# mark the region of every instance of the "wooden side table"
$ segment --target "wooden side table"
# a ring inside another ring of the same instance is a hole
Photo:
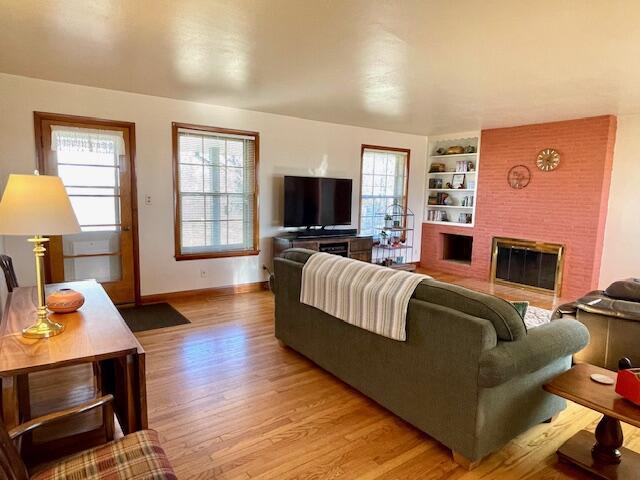
[[[590,376],[595,373],[609,376],[615,379],[616,373],[590,364],[578,364],[568,371],[560,375],[544,386],[545,390],[603,414],[603,417],[597,426],[595,436],[586,430],[580,431],[561,446],[557,453],[561,461],[575,465],[599,478],[607,480],[636,480],[640,478],[640,454],[623,447],[623,433],[621,427],[621,421],[640,428],[640,407],[616,394],[614,385],[602,385],[591,380]]]

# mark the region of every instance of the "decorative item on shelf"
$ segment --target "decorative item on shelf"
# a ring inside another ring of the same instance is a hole
[[[70,288],[62,288],[53,292],[47,297],[46,302],[47,308],[54,313],[71,313],[77,311],[84,303],[85,299],[83,294]]]
[[[455,189],[463,189],[464,187],[465,179],[465,175],[463,174],[457,174],[452,176],[452,188]]]
[[[385,227],[390,228],[392,227],[394,223],[393,218],[390,214],[386,214],[384,218],[385,222]]]
[[[27,240],[34,245],[33,251],[35,256],[37,295],[36,323],[22,331],[25,338],[47,338],[62,333],[64,325],[53,321],[49,318],[45,304],[44,271],[43,259],[46,249],[43,244],[50,240],[42,236],[41,231],[54,235],[63,235],[80,233],[80,227],[61,179],[55,176],[40,176],[36,170],[35,175],[22,175],[10,174],[0,205],[0,234],[9,235],[34,235]]]
[[[447,149],[443,147],[439,147],[441,148],[437,148],[435,152],[436,155],[445,155],[447,153]]]
[[[441,203],[447,206],[452,206],[454,205],[454,201],[452,197],[446,194],[442,194],[444,195],[444,197]]]
[[[467,164],[467,171],[471,172],[475,171],[475,166],[473,162],[472,161],[468,161]]]
[[[539,169],[543,171],[551,171],[555,169],[559,166],[560,160],[560,155],[555,149],[548,148],[539,152],[536,160],[536,164]]]
[[[398,219],[397,219],[393,221],[393,227],[396,228],[400,228],[401,226],[401,221]]]
[[[428,205],[437,205],[438,203],[438,198],[437,194],[435,195],[429,195],[428,200]]]
[[[444,163],[432,163],[430,167],[429,173],[441,173],[446,171],[446,168]]]
[[[461,154],[465,153],[465,148],[461,146],[451,146],[447,148],[446,154],[449,155]]]
[[[458,217],[458,223],[468,224],[472,223],[472,214],[468,213],[460,213]]]
[[[380,238],[379,245],[380,245],[384,246],[388,244],[388,234],[385,230],[381,230],[380,234]]]
[[[447,182],[446,184],[446,188],[449,189],[453,189],[453,186],[451,182]]]
[[[507,177],[508,182],[511,187],[515,189],[522,189],[526,187],[529,183],[531,179],[531,173],[528,167],[524,165],[516,165],[509,170]]]
[[[443,182],[442,178],[432,178],[430,179],[429,180],[429,188],[432,189],[442,189]]]
[[[402,264],[404,261],[404,257],[402,256],[397,256],[395,261],[396,261],[397,264]]]
[[[475,153],[476,151],[476,147],[472,145],[467,145],[464,149],[464,153]]]

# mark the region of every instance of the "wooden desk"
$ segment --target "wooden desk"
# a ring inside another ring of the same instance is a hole
[[[623,447],[623,435],[620,423],[621,421],[640,428],[640,408],[617,394],[613,385],[598,384],[590,379],[591,373],[603,374],[616,379],[616,373],[590,364],[577,364],[570,370],[560,375],[544,386],[545,390],[596,411],[604,415],[597,427],[595,436],[586,430],[582,430],[564,444],[557,452],[561,461],[573,464],[593,474],[598,478],[609,480],[637,480],[640,476],[640,454]]]
[[[127,434],[147,427],[145,364],[145,354],[143,348],[129,329],[101,285],[92,280],[48,285],[47,291],[63,288],[72,288],[83,293],[85,302],[81,309],[71,314],[52,314],[52,319],[65,325],[65,331],[58,336],[37,340],[24,338],[21,334],[22,329],[34,322],[36,309],[36,287],[19,287],[9,295],[0,332],[0,377],[13,377],[17,399],[17,418],[5,419],[5,424],[12,424],[16,421],[22,422],[31,418],[27,374],[77,364],[99,362],[101,373],[101,389],[104,394],[111,393],[115,396],[114,409],[123,432]]]

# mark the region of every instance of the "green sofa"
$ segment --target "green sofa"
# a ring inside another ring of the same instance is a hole
[[[565,408],[564,400],[543,391],[542,384],[571,367],[572,354],[587,346],[589,335],[587,329],[574,319],[560,319],[528,331],[513,305],[499,298],[429,279],[418,285],[409,304],[407,320],[407,340],[402,343],[350,325],[317,309],[299,302],[303,263],[315,252],[302,249],[290,249],[274,260],[275,335],[282,342],[454,451],[454,457],[472,463],[499,449],[520,433],[549,419]]]

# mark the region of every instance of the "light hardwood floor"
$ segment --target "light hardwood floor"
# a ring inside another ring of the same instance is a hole
[[[557,464],[554,452],[567,439],[582,428],[594,429],[599,415],[572,403],[552,425],[544,424],[533,428],[487,459],[475,471],[467,472],[453,463],[449,450],[322,370],[292,350],[278,346],[273,334],[273,298],[269,291],[211,298],[193,297],[172,302],[192,323],[188,325],[146,332],[137,335],[147,352],[147,382],[150,427],[159,431],[164,446],[180,479],[465,479],[588,479],[572,467]],[[521,299],[526,298],[540,306],[550,306],[555,300],[497,286],[494,293]],[[626,446],[640,452],[640,430],[626,427]],[[447,280],[466,284],[481,290],[492,290],[492,285],[447,276]],[[75,401],[83,391],[73,387]],[[34,385],[34,396],[38,396],[38,386]]]

